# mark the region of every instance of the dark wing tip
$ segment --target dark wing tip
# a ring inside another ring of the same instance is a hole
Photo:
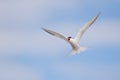
[[[44,28],[40,28],[43,30],[48,33],[52,35],[56,35],[53,33],[56,33],[52,31]]]
[[[96,16],[98,16],[96,17],[100,16],[101,12],[98,12]]]
[[[48,30],[44,28],[40,28],[43,30],[47,32],[48,32]]]
[[[41,29],[45,31],[46,32],[48,32],[48,30],[42,27]]]
[[[42,27],[40,28],[45,31],[46,29]]]

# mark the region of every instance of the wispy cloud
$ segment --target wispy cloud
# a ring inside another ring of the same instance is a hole
[[[0,61],[0,79],[3,80],[43,80],[43,76],[41,75],[37,75],[39,74],[35,71],[29,68],[19,64],[13,62],[7,61],[2,61],[4,60]]]
[[[39,18],[37,17],[42,18],[38,20],[42,20],[47,17],[48,17],[54,12],[58,9],[61,9],[65,11],[66,10],[70,10],[74,8],[78,5],[78,1],[76,1],[72,0],[68,2],[69,1],[59,0],[58,1],[52,0],[33,0],[35,1],[31,0],[16,0],[18,1],[13,0],[9,1],[10,0],[6,0],[4,1],[0,1],[0,11],[1,9],[0,17],[3,19],[15,20],[20,21],[33,20],[31,19],[35,20]]]

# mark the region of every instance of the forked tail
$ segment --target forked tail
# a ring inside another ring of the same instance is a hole
[[[86,50],[88,48],[86,47],[81,46],[79,49],[79,52],[82,52]]]
[[[73,49],[66,55],[68,56],[72,56],[76,54],[78,52]]]
[[[82,47],[84,46],[80,47],[78,48],[80,49],[76,50],[72,49],[68,54],[68,56],[72,56],[80,53],[86,50],[88,48],[86,47]]]

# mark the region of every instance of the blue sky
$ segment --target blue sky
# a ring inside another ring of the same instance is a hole
[[[102,0],[98,1],[99,0],[0,0],[0,80],[81,80],[120,80],[120,34],[120,13],[119,9],[120,5],[120,0],[110,0],[112,1],[106,0],[107,1]],[[66,55],[71,49],[70,45],[64,41],[54,37],[48,34],[41,30],[41,26],[65,34],[66,36],[70,36],[74,37],[77,32],[83,24],[99,12],[101,12],[101,14],[94,24],[87,31],[82,38],[80,44],[88,47],[87,51],[81,53],[72,57],[67,57]]]

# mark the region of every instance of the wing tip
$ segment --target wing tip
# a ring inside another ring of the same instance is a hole
[[[97,17],[99,17],[101,13],[102,12],[98,12],[96,16]]]
[[[42,27],[41,28],[41,29],[47,32],[48,32],[48,30]]]
[[[41,27],[42,30],[45,30],[45,28]]]

